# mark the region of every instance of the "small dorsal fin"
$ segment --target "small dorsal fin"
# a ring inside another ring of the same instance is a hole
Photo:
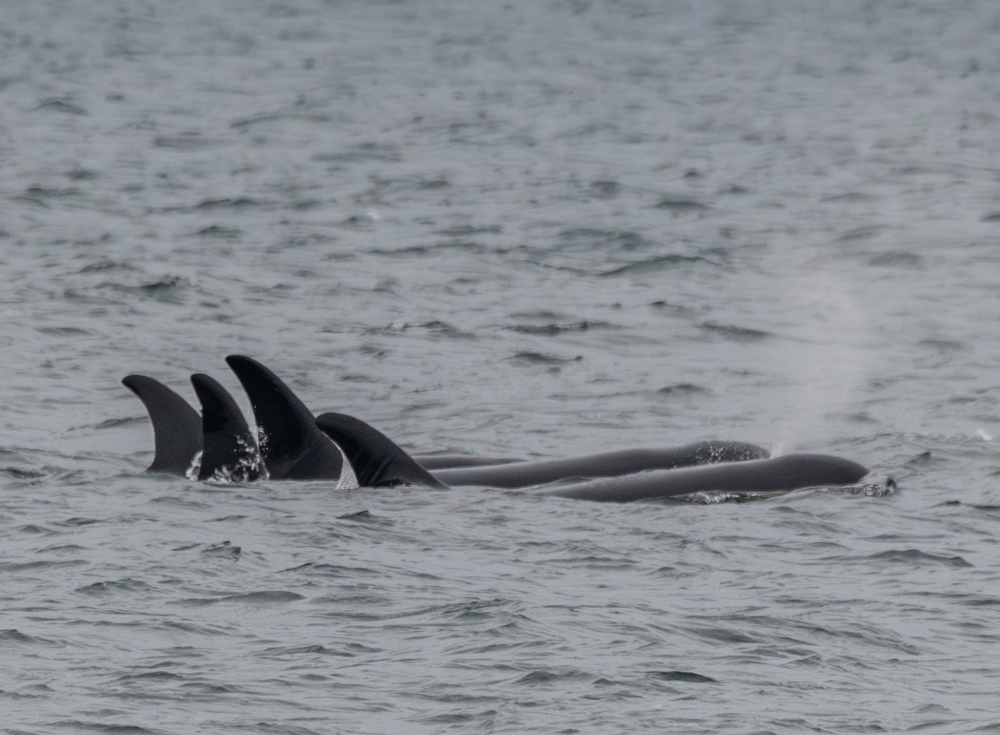
[[[240,482],[256,480],[260,475],[260,456],[256,442],[235,400],[216,380],[205,374],[191,375],[191,380],[202,407],[202,454],[198,479],[222,479]]]
[[[316,419],[316,425],[342,449],[352,465],[360,486],[371,487],[406,484],[442,488],[446,487],[423,468],[403,450],[380,432],[359,419],[339,413],[324,413]]]
[[[149,413],[153,426],[155,441],[155,457],[147,472],[157,472],[184,476],[202,446],[202,418],[186,401],[173,391],[154,379],[143,375],[128,375],[121,382],[140,398]]]
[[[340,479],[343,464],[343,457],[339,448],[316,427],[313,415],[298,397],[270,370],[251,358],[239,355],[230,355],[225,359],[242,384],[250,400],[256,419],[261,457],[271,479]]]

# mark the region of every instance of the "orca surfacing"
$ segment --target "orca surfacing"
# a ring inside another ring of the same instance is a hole
[[[644,450],[630,459],[649,462],[665,458],[687,463],[669,468],[611,474],[612,468],[622,468],[622,460],[630,458],[628,453],[609,453],[580,458],[576,469],[598,473],[592,476],[602,478],[575,482],[539,491],[543,494],[602,502],[620,502],[673,497],[700,492],[719,491],[755,493],[789,491],[809,487],[851,485],[868,474],[867,468],[851,461],[825,455],[793,454],[771,459],[752,456],[761,448],[730,442],[707,442],[666,450]],[[439,488],[452,486],[444,478],[457,475],[458,470],[429,472],[383,434],[359,419],[342,414],[328,413],[316,418],[317,426],[339,443],[354,467],[361,487],[411,485]],[[526,463],[477,469],[478,482],[467,482],[474,475],[464,474],[462,483],[493,487],[488,480],[491,473],[505,473],[510,469],[527,469],[521,479],[548,478],[538,482],[503,486],[520,488],[552,483],[556,480],[582,476],[578,472],[551,479],[551,462],[542,462],[542,471],[537,473]],[[574,460],[562,460],[562,467],[571,467]],[[512,481],[512,477],[501,475],[499,481]]]
[[[410,485],[444,489],[461,485],[512,489],[536,488],[539,494],[603,502],[628,502],[714,491],[758,493],[789,491],[807,487],[848,485],[860,481],[869,471],[855,462],[825,455],[795,454],[770,459],[762,447],[738,442],[699,442],[675,448],[626,450],[558,460],[526,460],[428,455],[425,466],[367,423],[345,414],[327,413],[315,419],[305,405],[273,372],[248,356],[232,355],[225,358],[248,394],[257,423],[258,444],[233,398],[217,381],[201,373],[190,378],[203,408],[201,416],[180,396],[154,379],[132,374],[121,381],[145,403],[154,427],[156,454],[147,471],[185,475],[194,472],[198,478],[249,481],[259,478],[337,480],[340,488]]]

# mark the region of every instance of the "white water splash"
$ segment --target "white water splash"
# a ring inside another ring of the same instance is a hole
[[[185,476],[188,480],[197,481],[200,473],[203,451],[199,450],[194,456],[191,464],[185,473]]]

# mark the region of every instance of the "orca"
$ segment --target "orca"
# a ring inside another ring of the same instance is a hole
[[[811,487],[854,485],[869,473],[868,469],[852,461],[833,456],[814,454],[790,454],[772,458],[648,472],[571,484],[563,487],[542,491],[544,495],[602,502],[630,502],[639,500],[662,499],[702,492],[766,493],[784,492]]]
[[[204,374],[194,374],[191,380],[202,407],[202,416],[177,393],[151,377],[135,374],[125,377],[121,382],[140,398],[147,409],[153,425],[156,456],[146,472],[196,476],[201,480],[213,478],[245,482],[263,477],[266,469],[261,460],[256,441],[234,399],[216,380]],[[426,459],[431,467],[467,467],[521,461],[513,458],[488,458],[463,455],[429,455]],[[286,479],[314,479],[297,476]],[[305,433],[313,434],[314,427]]]
[[[144,404],[153,424],[155,448],[154,460],[146,471],[152,473],[164,473],[184,476],[191,467],[195,457],[202,448],[202,417],[179,395],[154,379],[146,376],[134,374],[125,377],[122,381]]]
[[[770,454],[763,448],[739,442],[699,442],[675,448],[626,450],[566,459],[529,461],[490,466],[438,469],[431,473],[383,434],[361,420],[344,414],[326,413],[316,419],[317,426],[342,448],[354,468],[359,482],[364,486],[377,486],[407,484],[435,487],[478,486],[512,489],[542,485],[563,480],[620,476],[651,470],[660,470],[725,462],[737,462],[766,458]]]
[[[238,482],[249,482],[260,478],[264,473],[257,444],[235,400],[216,380],[205,374],[191,375],[191,381],[202,406],[202,446],[197,476],[199,480],[216,480]]]
[[[271,479],[305,480],[322,479],[340,480],[349,485],[353,479],[350,466],[345,464],[341,449],[317,428],[313,415],[301,400],[270,370],[251,358],[240,355],[226,356],[226,361],[244,387],[254,412],[258,433],[258,444],[261,458]]]
[[[711,463],[637,472],[587,481],[578,481],[542,490],[539,494],[603,502],[628,502],[639,500],[668,498],[700,492],[719,491],[755,493],[788,491],[809,487],[848,485],[856,483],[869,472],[862,465],[836,457],[813,454],[792,454],[774,458],[745,458],[734,462],[720,458],[730,456],[731,445],[746,447],[737,443],[708,443],[662,451],[667,456],[692,457],[685,453],[689,447],[701,447],[701,458]],[[431,474],[385,436],[359,419],[341,414],[327,413],[316,418],[317,426],[338,442],[353,465],[360,485],[366,487],[413,485],[443,489],[451,486],[443,481],[447,472],[441,471]],[[703,450],[706,445],[722,447],[720,452]],[[519,465],[502,465],[495,469],[502,470]],[[591,457],[615,456],[619,453],[608,453]],[[482,486],[497,487],[483,481]],[[550,480],[539,484],[552,484]]]
[[[196,471],[199,479],[252,480],[266,472],[276,479],[338,479],[338,487],[379,486],[404,484],[440,488],[458,485],[516,488],[571,482],[541,489],[541,494],[604,502],[623,502],[670,497],[708,491],[764,493],[786,491],[805,487],[853,484],[869,472],[857,463],[826,455],[800,454],[767,459],[764,448],[735,442],[702,442],[669,449],[612,452],[563,460],[519,461],[508,458],[455,458],[467,464],[429,471],[377,430],[357,418],[331,412],[315,419],[297,396],[272,372],[249,357],[234,355],[226,359],[247,391],[257,420],[260,442],[258,447],[234,399],[214,379],[199,373],[191,379],[203,408],[201,416],[175,392],[148,376],[130,375],[121,381],[143,401],[153,421],[156,452],[148,471],[184,475]]]
[[[406,453],[406,452],[378,430],[358,418],[338,413],[324,413],[315,420],[316,426],[342,449],[352,466],[360,487],[376,487],[414,485],[443,489],[448,487]]]

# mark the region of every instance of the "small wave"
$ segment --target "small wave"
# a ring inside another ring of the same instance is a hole
[[[224,597],[219,601],[248,603],[253,604],[266,604],[292,602],[305,599],[305,597],[294,592],[279,590],[272,591],[262,591]]]
[[[875,198],[869,195],[857,192],[848,192],[840,194],[824,197],[819,200],[822,203],[838,202],[851,203],[860,203],[873,201]]]
[[[772,334],[767,331],[730,325],[721,324],[713,321],[706,321],[699,325],[699,328],[711,333],[716,334],[725,339],[742,342],[758,342],[773,336]]]
[[[237,228],[225,227],[214,224],[196,231],[192,236],[200,237],[225,239],[229,240],[239,238],[243,234],[241,230]]]
[[[56,725],[65,728],[71,731],[91,731],[103,733],[107,733],[110,735],[157,735],[163,731],[147,729],[139,726],[131,725],[114,724],[76,720],[63,720],[52,723]]]
[[[151,671],[133,674],[126,674],[119,677],[115,681],[123,683],[153,681],[160,681],[183,680],[185,677],[166,671],[161,670],[157,671]]]
[[[262,203],[246,197],[239,197],[237,198],[229,198],[207,199],[200,202],[192,207],[193,210],[240,209],[253,206],[258,206]]]
[[[676,670],[672,671],[655,671],[647,672],[646,676],[662,681],[666,681],[696,683],[719,683],[715,679],[692,672]]]
[[[12,643],[28,645],[39,645],[50,646],[61,645],[55,641],[35,636],[31,636],[23,633],[16,629],[0,630],[0,644],[7,643]]]
[[[220,544],[211,545],[200,551],[200,555],[218,558],[223,558],[235,560],[239,558],[242,550],[240,546],[233,546],[230,541],[225,541]]]
[[[537,325],[517,325],[506,327],[505,330],[526,334],[549,336],[555,336],[565,332],[580,332],[592,329],[609,328],[613,328],[612,324],[601,321],[581,321],[572,323]]]
[[[383,145],[375,143],[361,143],[346,150],[334,153],[316,153],[311,156],[312,160],[320,162],[347,163],[388,162],[397,162],[402,160],[402,156],[395,146]]]
[[[96,288],[101,289],[112,289],[119,292],[136,294],[162,302],[181,303],[181,291],[189,285],[185,279],[177,276],[166,276],[154,281],[133,286],[110,282],[101,283]]]
[[[293,572],[312,573],[327,576],[343,578],[351,578],[359,576],[379,576],[380,573],[370,568],[364,567],[350,567],[333,564],[308,562],[299,566],[282,570],[282,572]],[[367,513],[367,511],[362,511],[362,513]]]
[[[578,355],[571,358],[562,358],[537,352],[523,351],[515,354],[509,359],[514,362],[536,365],[554,365],[573,362],[578,362],[583,360],[583,355]]]
[[[501,225],[476,226],[470,225],[460,225],[437,231],[436,234],[458,238],[464,238],[480,234],[501,234],[503,230]]]
[[[609,230],[590,228],[577,228],[560,231],[558,238],[563,248],[604,249],[610,247],[627,251],[641,250],[656,245],[653,241],[633,231],[627,230]]]
[[[698,395],[711,393],[708,389],[696,384],[688,383],[679,383],[673,385],[662,387],[656,393],[667,395],[677,396],[690,395]]]
[[[257,655],[261,657],[276,657],[293,656],[313,654],[324,655],[329,655],[343,657],[353,657],[355,654],[348,652],[331,650],[319,644],[318,644],[291,647],[271,647],[259,652]]]
[[[2,469],[2,472],[14,478],[25,480],[38,479],[46,477],[46,473],[38,470],[20,468],[16,467],[7,467]]]
[[[140,417],[139,416],[110,419],[105,420],[94,426],[94,430],[101,430],[123,426],[143,423],[144,424],[149,422],[148,416],[145,415]]]
[[[906,251],[892,250],[872,257],[868,261],[870,265],[877,266],[910,268],[914,269],[923,267],[923,259],[920,255]]]
[[[674,266],[701,262],[712,263],[711,259],[698,255],[668,254],[628,264],[599,273],[599,277],[607,277],[638,273],[647,273]]]
[[[973,565],[965,560],[960,556],[948,556],[932,554],[915,549],[907,549],[905,550],[889,550],[864,557],[868,560],[915,565],[925,565],[930,564],[957,567],[972,567]]]
[[[212,597],[190,598],[178,600],[172,604],[194,607],[201,607],[224,603],[247,603],[253,605],[265,605],[286,603],[305,599],[303,596],[289,591],[276,590],[272,591],[263,591],[234,595],[229,595],[218,597]]]
[[[91,332],[85,329],[74,327],[67,326],[63,327],[40,327],[36,328],[38,332],[54,336],[61,337],[89,336]]]
[[[590,681],[595,677],[577,670],[569,670],[560,672],[547,670],[533,670],[517,679],[512,683],[517,684],[523,684],[535,686],[549,684],[561,681],[584,680]]]
[[[182,152],[191,151],[197,151],[220,146],[225,145],[225,141],[207,138],[196,135],[189,136],[162,136],[154,139],[154,145],[158,147]]]
[[[86,116],[89,114],[86,109],[67,101],[60,99],[48,99],[37,105],[34,109],[40,111],[46,111],[79,116]]]
[[[674,212],[690,212],[703,211],[711,208],[707,205],[694,199],[683,196],[675,196],[669,195],[664,197],[655,205],[655,208],[668,210]]]
[[[103,595],[120,592],[133,591],[147,591],[151,588],[146,583],[128,578],[118,580],[98,582],[78,588],[74,591],[88,595]]]

